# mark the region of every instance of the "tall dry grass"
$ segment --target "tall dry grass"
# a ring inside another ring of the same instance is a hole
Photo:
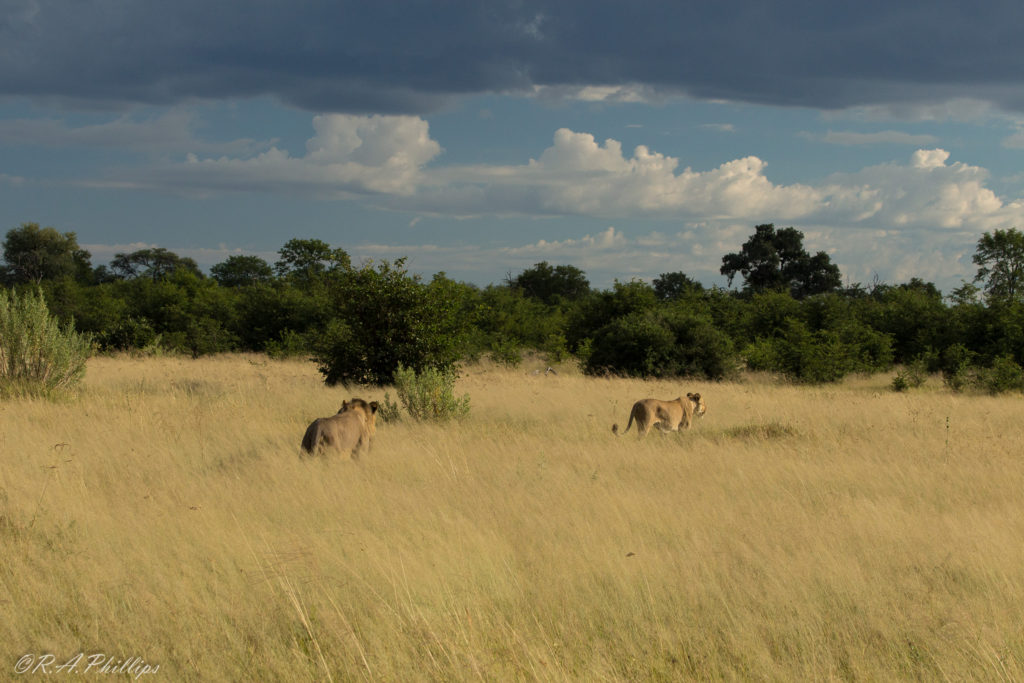
[[[486,366],[470,367],[456,388],[472,396],[468,419],[445,427],[407,421],[379,426],[375,448],[358,463],[340,458],[299,459],[299,442],[309,420],[334,412],[344,397],[383,398],[383,390],[325,388],[311,364],[234,356],[201,360],[93,358],[80,397],[60,404],[26,399],[0,403],[0,671],[12,675],[20,656],[52,653],[59,663],[78,653],[142,658],[168,680],[808,680],[1020,680],[1024,678],[1024,446],[1020,433],[1023,398],[950,395],[934,380],[922,390],[897,395],[883,376],[825,388],[780,386],[754,378],[740,383],[662,382],[583,378],[569,371],[546,377]],[[609,426],[624,422],[634,398],[671,397],[697,390],[708,399],[708,415],[686,434],[614,437]]]

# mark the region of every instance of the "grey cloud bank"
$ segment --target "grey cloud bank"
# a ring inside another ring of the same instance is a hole
[[[538,87],[565,87],[643,85],[638,91],[829,109],[865,105],[940,102],[956,98],[984,99],[1010,111],[1024,111],[1024,53],[1018,47],[1024,4],[1009,1],[957,2],[695,2],[568,0],[362,2],[251,0],[157,2],[142,0],[0,0],[0,94],[71,100],[96,106],[145,103],[170,104],[196,99],[271,96],[291,105],[315,111],[398,113],[423,113],[437,109],[455,96],[491,92],[535,92]]]

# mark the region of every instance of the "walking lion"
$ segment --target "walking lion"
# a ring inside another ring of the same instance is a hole
[[[359,398],[352,398],[351,401],[344,401],[338,413],[329,417],[317,418],[307,429],[300,445],[305,453],[312,455],[334,450],[349,454],[352,458],[358,460],[362,452],[368,451],[375,433],[375,420],[379,404],[375,401],[368,402]]]
[[[668,401],[650,398],[637,401],[632,407],[627,426],[622,433],[628,432],[635,420],[639,437],[646,436],[652,427],[657,427],[662,431],[677,431],[682,427],[688,430],[691,426],[693,416],[703,417],[706,411],[706,404],[699,393],[687,393],[685,398],[681,397]],[[618,423],[612,425],[613,434],[619,435]]]

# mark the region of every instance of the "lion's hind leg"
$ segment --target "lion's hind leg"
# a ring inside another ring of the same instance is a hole
[[[301,445],[302,451],[310,455],[315,455],[319,450],[321,435],[321,429],[320,420],[317,419],[308,427],[304,435]]]
[[[657,423],[657,419],[647,414],[642,405],[638,404],[634,407],[631,419],[635,416],[638,430],[638,439],[647,436],[653,426]]]

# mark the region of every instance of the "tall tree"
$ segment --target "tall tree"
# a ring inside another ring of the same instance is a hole
[[[318,239],[302,239],[294,238],[285,243],[278,252],[280,257],[274,267],[279,277],[290,277],[301,281],[308,282],[331,271],[348,270],[351,266],[350,257],[346,251],[340,248],[333,248],[327,243]]]
[[[526,296],[537,299],[549,304],[555,303],[557,299],[576,300],[589,293],[590,285],[583,271],[571,265],[559,265],[554,267],[543,261],[524,271],[510,281],[512,289],[521,291]]]
[[[841,279],[839,269],[825,252],[820,251],[812,256],[803,247],[803,233],[792,227],[776,230],[774,224],[763,224],[755,227],[755,232],[741,248],[740,252],[727,254],[723,257],[720,272],[727,276],[730,286],[737,272],[745,278],[745,290],[754,293],[768,291],[788,291],[797,299],[815,294],[833,291],[840,287]]]
[[[984,290],[990,301],[1006,303],[1024,300],[1024,233],[1014,228],[1006,230],[996,230],[992,233],[985,232],[979,240],[973,262],[979,267],[974,282],[982,282]]]
[[[110,264],[110,270],[122,279],[132,279],[138,277],[148,277],[154,280],[162,279],[179,269],[184,269],[201,278],[203,274],[194,260],[187,257],[182,257],[162,247],[142,249],[127,253],[116,253]]]
[[[425,285],[417,275],[409,275],[404,264],[406,259],[398,259],[392,265],[385,261],[346,271],[328,281],[329,306],[332,318],[315,343],[316,359],[328,385],[358,383],[381,385],[390,383],[399,364],[419,372],[428,367],[447,369],[453,367],[462,355],[470,322],[463,299],[469,293],[442,276]]]
[[[210,271],[212,276],[221,286],[230,287],[237,287],[256,284],[269,281],[273,275],[272,267],[263,259],[254,255],[231,255],[223,262],[213,265]]]
[[[693,292],[699,292],[703,291],[703,287],[700,283],[681,272],[677,271],[662,274],[652,282],[654,290],[658,298],[663,301],[668,301],[680,298],[684,295]]]
[[[38,283],[42,281],[70,277],[80,281],[87,281],[91,274],[90,253],[79,247],[75,232],[61,233],[52,227],[40,228],[39,223],[23,223],[20,227],[9,230],[3,243],[3,256],[5,263],[3,270],[4,279],[12,284],[25,283]]]

